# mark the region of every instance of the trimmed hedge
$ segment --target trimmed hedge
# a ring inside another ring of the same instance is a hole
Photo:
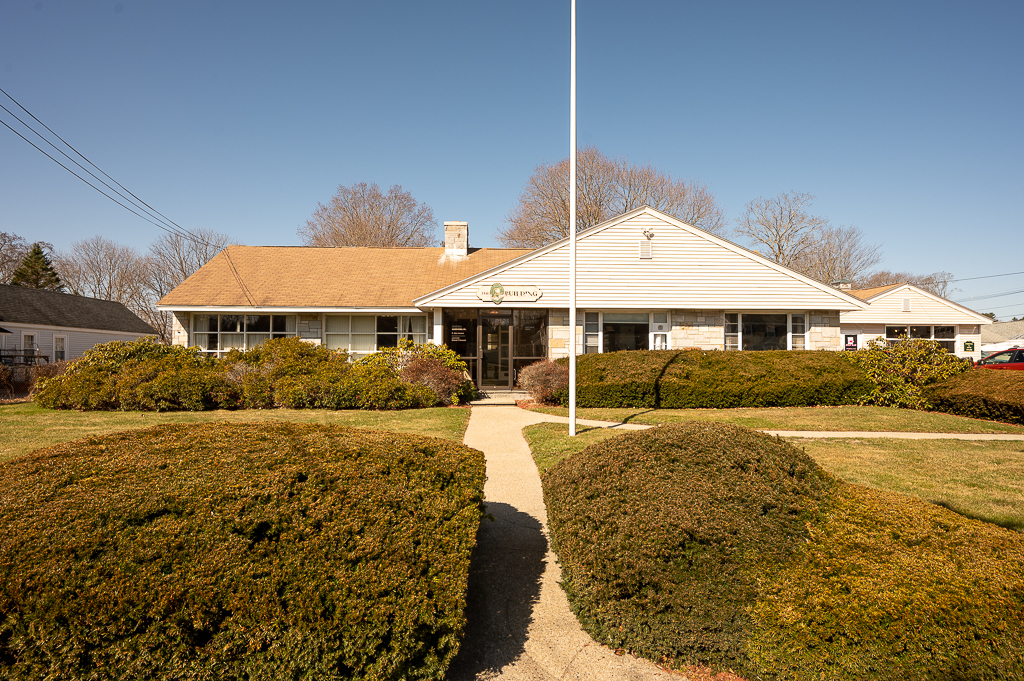
[[[469,563],[481,512],[485,465],[481,452],[440,439],[322,425],[263,423],[162,426],[59,445],[0,465],[0,666],[6,679],[306,679],[442,679],[462,636]]]
[[[865,399],[875,387],[866,374],[843,353],[818,351],[731,352],[686,350],[682,351],[630,351],[584,355],[577,359],[577,405],[581,407],[694,408],[771,407],[856,404]],[[569,394],[563,390],[558,393],[560,402],[567,406]]]
[[[1024,425],[1024,371],[1011,371],[976,368],[951,378],[926,387],[922,393],[931,404],[933,410],[970,417]]]
[[[113,342],[96,346],[78,360],[69,363],[65,372],[40,382],[33,399],[42,406],[57,409],[102,410],[180,410],[289,408],[368,409],[401,409],[449,404],[471,398],[476,394],[472,382],[465,378],[465,364],[450,350],[441,346],[416,345],[404,340],[400,348],[387,349],[351,364],[348,353],[306,343],[297,338],[271,339],[248,351],[231,351],[223,360],[207,356],[193,348],[161,345],[148,338],[132,342]]]
[[[807,455],[782,440],[727,424],[687,423],[632,433],[596,443],[548,470],[543,480],[553,544],[562,564],[563,586],[583,626],[596,640],[677,667],[698,663],[760,679],[1024,679],[1024,540],[1019,535],[915,499],[844,484],[825,473]]]

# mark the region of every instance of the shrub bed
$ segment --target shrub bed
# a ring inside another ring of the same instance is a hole
[[[334,351],[293,338],[273,339],[247,351],[231,351],[223,360],[210,357],[193,348],[162,345],[147,339],[131,342],[113,342],[94,347],[60,374],[41,381],[33,397],[37,403],[48,408],[90,410],[156,410],[257,409],[278,407],[348,409],[400,409],[452,404],[472,398],[476,390],[465,375],[465,364],[450,350],[441,346],[417,345],[404,341],[399,348],[388,349],[352,363],[345,352]]]
[[[1024,679],[1024,542],[1017,534],[908,497],[851,486],[829,476],[806,455],[782,440],[726,424],[688,423],[632,433],[597,443],[548,470],[543,479],[553,543],[562,564],[564,588],[584,628],[601,643],[679,667],[696,662],[761,679]]]
[[[285,678],[440,679],[460,645],[470,557],[481,512],[484,465],[482,453],[445,440],[333,426],[261,423],[162,426],[59,445],[0,465],[0,663],[6,679],[281,679]]]
[[[919,409],[928,409],[930,405],[924,393],[925,386],[961,373],[972,367],[970,360],[956,357],[935,341],[902,337],[898,341],[892,342],[876,339],[868,341],[866,347],[850,355],[854,362],[865,370],[875,386],[864,402],[880,406]]]
[[[806,406],[856,404],[866,398],[874,387],[863,370],[852,363],[844,353],[803,351],[730,352],[689,350],[685,351],[633,351],[586,355],[579,358],[577,372],[577,406],[584,407],[682,408],[709,408]],[[566,406],[568,399],[567,390],[558,391],[559,401]]]
[[[1024,372],[976,368],[925,388],[923,394],[933,410],[970,417],[1024,425]]]

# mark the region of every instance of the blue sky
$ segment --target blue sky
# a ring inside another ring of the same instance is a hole
[[[213,227],[243,244],[299,244],[296,230],[339,185],[363,181],[402,185],[443,220],[468,220],[472,246],[497,246],[494,236],[535,166],[568,155],[568,2],[205,2],[5,0],[0,6],[0,86],[131,191],[186,228]],[[837,223],[858,225],[885,252],[884,268],[926,273],[945,269],[962,278],[1024,271],[1020,242],[1024,197],[1024,2],[602,2],[578,0],[578,142],[708,184],[733,221],[750,199],[791,190],[815,194],[814,211]],[[97,234],[144,250],[160,232],[93,191],[7,130],[0,127],[0,229],[64,247]],[[953,300],[1024,289],[1024,275],[960,282]],[[1024,292],[974,305],[1004,317],[1024,316]]]

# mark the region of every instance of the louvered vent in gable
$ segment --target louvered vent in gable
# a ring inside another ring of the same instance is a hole
[[[639,259],[652,259],[652,242],[646,239],[638,242],[639,248]]]
[[[903,304],[903,311],[906,312],[910,312],[911,310],[911,299],[909,298],[905,298],[902,300]]]

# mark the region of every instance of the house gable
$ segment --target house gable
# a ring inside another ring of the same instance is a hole
[[[869,304],[867,309],[842,313],[841,320],[842,325],[869,324],[951,325],[956,324],[992,324],[991,319],[958,304],[909,284],[888,287],[866,299]],[[904,309],[904,300],[909,300],[910,311]]]
[[[645,206],[579,233],[577,240],[577,307],[595,309],[713,309],[762,310],[793,309],[850,310],[867,308],[867,304],[845,293],[772,262],[755,253]],[[536,301],[515,301],[515,307],[568,308],[568,239],[563,239],[519,258],[413,301],[420,307],[494,306],[489,300],[482,300],[478,292],[497,283],[506,289],[538,288],[541,295]],[[650,258],[641,258],[642,245],[650,244]],[[649,241],[644,232],[654,234]]]

